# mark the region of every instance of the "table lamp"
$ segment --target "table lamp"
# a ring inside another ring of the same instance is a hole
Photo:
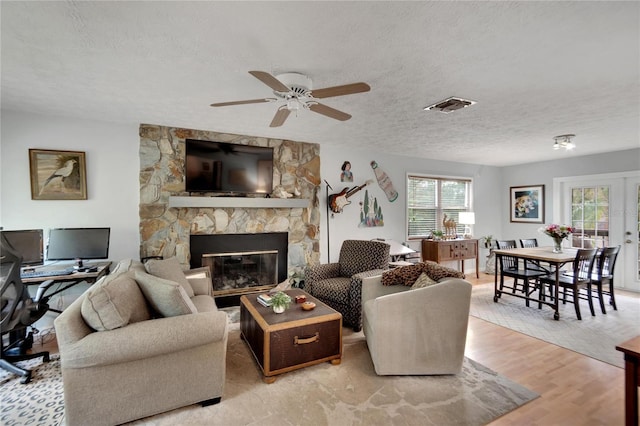
[[[473,212],[460,212],[458,218],[458,222],[463,225],[465,225],[464,232],[464,238],[471,238],[471,232],[469,224],[470,225],[476,224],[475,223],[475,213]]]

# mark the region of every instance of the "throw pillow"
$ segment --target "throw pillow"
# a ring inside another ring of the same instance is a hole
[[[382,273],[382,285],[404,285],[409,286],[413,285],[423,271],[423,266],[420,262],[415,264],[396,268]]]
[[[435,262],[429,261],[425,261],[423,267],[423,271],[432,279],[436,281],[440,281],[444,278],[451,277],[464,279],[466,275],[454,269],[440,265]]]
[[[164,317],[170,317],[194,313],[197,313],[197,309],[187,294],[183,286],[175,282],[141,272],[136,272],[135,279],[147,300],[156,312]]]
[[[438,283],[438,282],[431,279],[428,275],[423,272],[411,287],[411,289],[415,289],[427,287]]]
[[[155,276],[178,283],[183,287],[190,298],[194,296],[194,291],[191,285],[188,281],[176,256],[168,259],[152,259],[145,263],[145,268],[148,273]]]
[[[95,285],[88,290],[81,306],[81,314],[86,323],[93,329],[97,331],[105,331],[120,328],[132,323],[150,319],[151,315],[145,299],[135,280],[130,275],[125,273],[112,280],[100,285]]]

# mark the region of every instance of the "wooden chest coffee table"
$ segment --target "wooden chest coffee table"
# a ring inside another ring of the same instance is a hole
[[[342,353],[342,315],[338,312],[301,290],[293,289],[285,291],[294,301],[284,313],[275,314],[271,307],[263,307],[256,299],[259,294],[243,295],[240,299],[240,319],[241,337],[246,341],[263,373],[263,380],[267,383],[274,383],[276,375],[308,366],[328,361],[335,365],[340,364]],[[301,305],[294,302],[297,295],[305,295],[308,301],[315,302],[316,308],[310,311],[302,310]]]

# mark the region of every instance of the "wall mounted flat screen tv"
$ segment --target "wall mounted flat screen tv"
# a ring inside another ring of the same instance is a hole
[[[273,148],[235,144],[229,143],[186,139],[185,180],[187,192],[209,192],[235,194],[271,194],[273,187]]]
[[[57,228],[50,230],[47,248],[47,260],[63,260],[86,259],[107,259],[109,254],[109,250],[110,228]]]
[[[3,235],[9,243],[22,258],[21,266],[36,265],[41,265],[44,263],[43,250],[43,229],[34,229],[32,230],[5,230],[1,231]]]

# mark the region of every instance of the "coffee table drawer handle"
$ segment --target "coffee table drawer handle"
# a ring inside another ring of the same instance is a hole
[[[313,336],[305,337],[301,337],[295,336],[294,339],[294,345],[299,345],[311,343],[319,341],[319,332],[316,332]]]

